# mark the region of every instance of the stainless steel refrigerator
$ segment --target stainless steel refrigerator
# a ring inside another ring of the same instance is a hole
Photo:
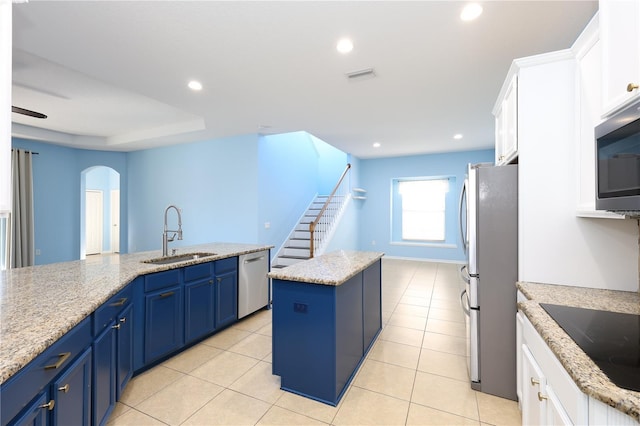
[[[486,164],[469,165],[466,179],[460,196],[460,221],[461,237],[467,258],[467,263],[461,270],[465,285],[461,295],[461,303],[466,316],[468,344],[467,352],[471,387],[476,390],[514,400],[516,399],[516,339],[515,316],[517,311],[516,300],[516,283],[518,276],[518,203],[517,188],[518,172],[517,165],[497,166]]]

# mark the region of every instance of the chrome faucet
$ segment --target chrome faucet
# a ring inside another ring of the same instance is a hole
[[[163,244],[162,249],[162,256],[165,257],[168,255],[168,242],[173,242],[177,235],[178,240],[183,240],[182,232],[181,211],[176,205],[170,205],[165,209],[164,216]],[[178,230],[168,230],[167,221],[167,214],[170,208],[174,208],[177,213],[178,217]],[[174,233],[170,238],[169,233]]]

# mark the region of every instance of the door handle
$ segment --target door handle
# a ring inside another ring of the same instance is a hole
[[[467,290],[466,292],[466,289],[461,292],[460,299],[461,306],[466,316],[470,316],[470,311],[468,307],[468,298],[466,296]],[[464,300],[466,300],[467,302],[467,306],[465,306]]]
[[[128,299],[126,298],[122,298],[118,300],[118,301],[111,304],[108,306],[115,307],[122,306],[126,303]]]
[[[44,366],[44,369],[56,369],[60,367],[70,356],[72,352],[65,352],[58,355],[58,359],[56,363]]]

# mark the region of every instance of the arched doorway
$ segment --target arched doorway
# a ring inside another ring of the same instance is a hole
[[[91,255],[120,252],[120,174],[113,169],[105,166],[95,166],[84,170],[81,175],[81,233],[81,249],[80,258],[84,259]]]

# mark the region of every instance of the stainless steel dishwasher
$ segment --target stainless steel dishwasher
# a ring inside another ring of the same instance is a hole
[[[239,256],[238,297],[238,317],[239,319],[252,313],[268,305],[269,301],[269,283],[268,279],[269,251],[260,251]]]

